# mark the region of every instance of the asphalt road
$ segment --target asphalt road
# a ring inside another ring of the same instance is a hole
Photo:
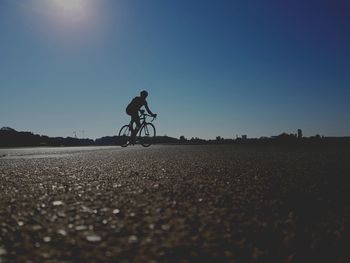
[[[0,262],[205,262],[350,262],[349,249],[350,195],[348,179],[350,168],[350,154],[347,148],[301,146],[292,148],[280,147],[237,145],[217,146],[153,146],[149,148],[133,147],[123,148],[115,147],[7,149],[0,150]]]

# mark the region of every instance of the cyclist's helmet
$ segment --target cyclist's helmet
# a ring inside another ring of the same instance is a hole
[[[140,92],[141,97],[146,98],[148,96],[148,92],[144,90]]]

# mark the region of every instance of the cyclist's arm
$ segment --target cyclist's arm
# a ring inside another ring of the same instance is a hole
[[[145,103],[144,107],[145,105],[145,108],[149,114],[153,116],[154,115],[156,114],[153,114],[151,110],[149,108],[147,103]]]

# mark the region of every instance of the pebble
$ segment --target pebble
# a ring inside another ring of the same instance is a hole
[[[101,241],[101,237],[97,235],[94,234],[86,236],[86,239],[90,242],[97,242]]]
[[[5,255],[7,253],[4,247],[0,246],[0,256]]]
[[[42,229],[42,226],[38,225],[34,225],[33,227],[32,225],[32,230],[37,231]]]
[[[87,226],[83,225],[78,225],[80,226],[76,226],[75,229],[76,231],[80,231],[88,229],[87,228]]]
[[[47,243],[51,241],[51,237],[47,236],[43,238],[43,241]]]
[[[63,202],[61,201],[54,201],[53,204],[55,206],[59,206],[63,205]]]
[[[60,211],[56,214],[60,217],[63,218],[67,217],[66,216],[66,214],[64,212]]]
[[[67,234],[67,233],[64,229],[60,229],[56,232],[59,234],[63,236],[66,236]]]
[[[161,226],[162,230],[166,231],[170,229],[170,226],[166,224],[165,224]]]
[[[135,235],[131,235],[130,237],[129,235],[128,242],[131,243],[136,243],[138,241],[138,237]]]

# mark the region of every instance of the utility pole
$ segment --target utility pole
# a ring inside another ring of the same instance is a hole
[[[77,138],[77,134],[75,130],[74,132],[73,130],[74,138]]]

